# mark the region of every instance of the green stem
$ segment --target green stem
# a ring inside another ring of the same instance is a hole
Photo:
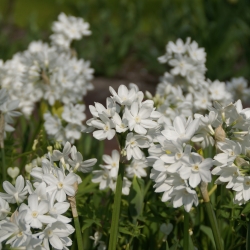
[[[83,242],[81,230],[78,214],[77,209],[76,203],[76,199],[75,196],[70,196],[72,197],[68,197],[68,199],[70,203],[71,208],[73,217],[74,219],[74,223],[76,235],[77,240],[78,250],[83,250]],[[75,191],[77,194],[78,187],[78,183],[76,182],[75,181],[74,186]]]
[[[116,244],[117,246],[117,242],[119,227],[119,220],[120,212],[121,200],[122,192],[123,178],[125,166],[124,164],[120,162],[120,165],[117,179],[115,195],[113,207],[112,219],[111,224],[110,234],[109,241],[109,246],[108,250],[115,250],[117,249]]]
[[[2,182],[6,180],[7,180],[7,173],[5,159],[5,151],[3,146],[1,149],[2,164]]]
[[[209,196],[207,189],[207,183],[202,181],[200,185],[200,188],[204,202],[204,203],[206,210],[207,215],[210,222],[215,242],[217,249],[218,250],[223,250],[223,247],[220,235],[220,232],[215,214],[213,208],[213,207],[210,201]]]
[[[185,250],[189,250],[189,213],[184,210],[184,234],[183,249]]]
[[[77,240],[78,250],[82,250],[83,248],[83,243],[81,231],[79,219],[78,215],[77,217],[74,217],[74,225],[75,227]]]
[[[248,217],[249,219],[247,227],[247,232],[246,245],[246,249],[250,249],[250,217]]]
[[[210,222],[214,238],[217,249],[217,250],[221,250],[225,249],[223,248],[221,239],[220,234],[219,228],[217,222],[213,208],[209,200],[208,202],[204,202],[204,203],[208,217],[208,218]]]

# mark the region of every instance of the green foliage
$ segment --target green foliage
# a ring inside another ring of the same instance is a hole
[[[189,37],[198,42],[199,46],[204,47],[208,55],[206,65],[209,69],[207,76],[212,79],[227,80],[232,77],[243,76],[250,79],[249,66],[250,50],[248,45],[250,30],[248,25],[250,18],[250,6],[246,0],[236,1],[229,0],[221,1],[190,0],[186,1],[182,0],[174,1],[152,0],[139,1],[125,0],[121,1],[89,0],[82,1],[78,0],[70,0],[44,1],[36,2],[29,0],[16,1],[12,0],[3,0],[0,4],[0,24],[2,32],[0,39],[1,52],[0,57],[6,60],[12,56],[14,52],[24,50],[29,42],[46,38],[52,32],[48,29],[60,12],[82,17],[91,24],[92,35],[79,42],[75,43],[79,56],[91,60],[93,67],[98,75],[112,76],[120,72],[138,69],[138,74],[143,74],[143,68],[156,75],[163,74],[165,67],[157,62],[157,57],[163,55],[165,50],[165,44],[169,41]]]

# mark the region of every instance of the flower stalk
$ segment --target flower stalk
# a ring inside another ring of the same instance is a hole
[[[2,182],[7,179],[7,175],[5,159],[4,141],[4,127],[5,123],[4,119],[4,115],[0,110],[0,146],[1,150],[2,166]]]
[[[184,210],[184,234],[183,249],[185,250],[189,250],[189,213]]]
[[[218,250],[222,250],[224,249],[222,243],[218,225],[217,221],[212,205],[210,201],[209,194],[207,190],[207,183],[202,181],[200,187],[201,192],[203,197],[204,203],[208,218],[210,222],[215,242],[217,249]]]
[[[76,203],[76,199],[75,196],[70,196],[72,197],[68,197],[68,199],[70,203],[71,208],[73,217],[74,219],[74,224],[76,232],[77,241],[77,245],[79,250],[83,250],[83,242],[81,230],[78,214],[77,209]],[[75,182],[74,187],[74,188],[77,193],[78,186],[77,182]]]
[[[119,170],[117,179],[115,195],[113,207],[112,219],[111,224],[110,234],[109,243],[109,250],[116,250],[117,248],[117,242],[119,227],[119,220],[120,212],[121,200],[122,192],[123,178],[124,174],[125,166],[124,164],[120,162]]]

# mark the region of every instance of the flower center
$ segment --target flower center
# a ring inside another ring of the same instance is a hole
[[[109,126],[107,125],[104,126],[104,131],[108,131],[109,130]]]
[[[48,231],[48,236],[51,237],[53,236],[53,231],[51,230]]]
[[[131,141],[130,144],[132,147],[136,146],[136,141]]]
[[[33,211],[31,214],[33,218],[37,218],[38,214],[38,212],[37,211]]]
[[[23,232],[19,232],[16,236],[19,238],[23,236]]]
[[[183,156],[182,155],[181,153],[177,153],[176,156],[177,159],[179,159]]]
[[[114,161],[111,166],[114,167],[118,166],[117,165]]]
[[[136,123],[140,123],[141,121],[141,119],[138,115],[137,117],[136,115],[135,120]]]
[[[57,185],[58,189],[62,189],[63,187],[63,183],[62,182],[58,182],[58,183]]]
[[[199,171],[199,166],[197,165],[195,165],[191,168],[195,171]]]
[[[248,181],[245,181],[245,185],[250,186],[250,180],[246,180]]]

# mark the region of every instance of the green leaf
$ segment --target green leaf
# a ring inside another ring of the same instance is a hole
[[[142,179],[140,179],[135,176],[134,176],[130,192],[129,197],[130,204],[129,206],[129,210],[131,215],[134,219],[135,220],[140,216],[143,210],[144,202],[143,204],[144,198],[144,180]]]
[[[244,209],[243,208],[242,214],[245,214],[250,212],[250,203],[247,203],[247,204]]]
[[[95,224],[101,227],[102,226],[100,220],[98,219],[88,219],[84,220],[84,224],[83,222],[84,226],[82,228],[82,232],[86,229],[90,227],[91,226],[93,225],[91,224]]]
[[[133,231],[132,231],[125,227],[119,227],[119,232],[122,233],[129,235],[134,236],[134,235]]]
[[[213,245],[213,246],[216,250],[216,247],[213,235],[211,228],[203,225],[201,225],[200,228],[201,231],[208,236],[208,237],[211,241]]]

